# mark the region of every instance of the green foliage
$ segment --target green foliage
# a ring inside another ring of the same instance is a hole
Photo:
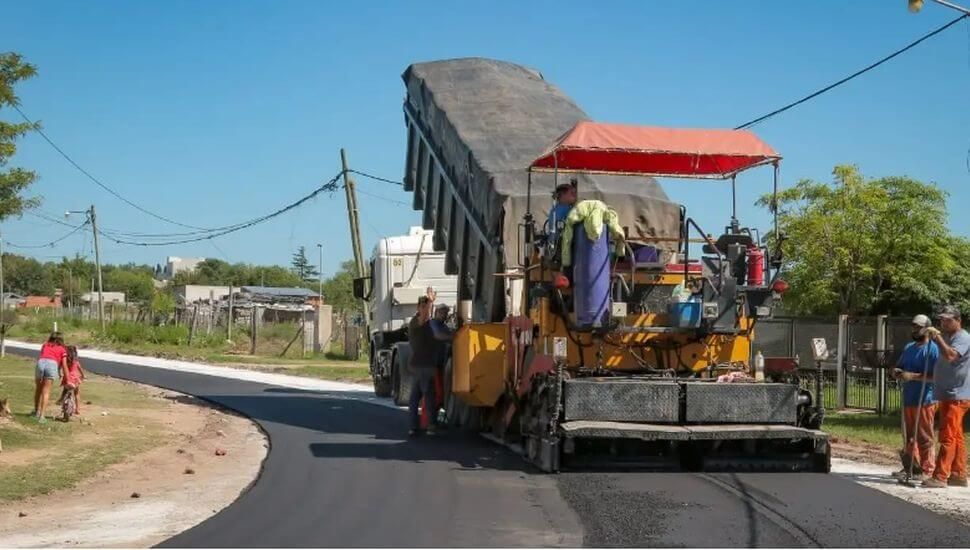
[[[252,286],[256,285],[267,286],[292,287],[302,286],[303,282],[295,273],[280,266],[258,266],[242,263],[232,264],[216,259],[208,259],[199,264],[196,269],[190,272],[180,272],[174,277],[172,282],[173,286],[190,285],[211,285],[226,286],[230,284],[237,286]]]
[[[5,290],[23,295],[35,295],[52,296],[56,287],[53,270],[47,268],[36,259],[10,254],[3,254],[3,263],[5,282]]]
[[[304,246],[300,246],[297,251],[293,256],[292,265],[294,273],[298,276],[301,281],[305,281],[318,275],[318,272],[309,261],[306,255],[306,250]]]
[[[16,153],[16,140],[35,128],[34,124],[25,122],[15,123],[0,121],[0,220],[19,215],[24,211],[39,204],[39,199],[25,197],[24,193],[37,177],[36,172],[15,167],[6,168],[10,160]],[[20,103],[14,89],[17,84],[36,75],[36,68],[25,61],[18,53],[0,53],[0,108],[16,106]]]
[[[946,226],[946,194],[936,186],[905,177],[866,178],[853,166],[836,166],[833,184],[804,180],[779,194],[779,223],[787,238],[784,245],[785,260],[783,271],[792,288],[785,297],[786,310],[799,314],[906,314],[928,311],[931,306],[952,298],[952,288],[947,281],[966,275],[958,273],[956,251],[970,252],[955,245]],[[767,195],[758,202],[770,208],[771,197]]]
[[[152,313],[158,315],[168,315],[174,312],[176,305],[175,298],[170,293],[155,290],[149,308]]]
[[[332,305],[335,311],[344,311],[358,313],[363,311],[361,300],[354,298],[353,293],[353,279],[355,278],[356,268],[354,261],[346,261],[341,264],[341,269],[330,278],[324,282],[323,287],[324,303]]]
[[[155,291],[151,271],[147,272],[141,268],[130,266],[123,266],[119,267],[103,268],[103,284],[106,291],[124,292],[128,303],[149,303],[152,299]]]

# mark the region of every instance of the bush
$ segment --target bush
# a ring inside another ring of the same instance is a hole
[[[188,327],[183,326],[165,325],[152,327],[148,339],[151,343],[160,344],[182,345],[187,344],[189,336],[189,331]]]
[[[149,328],[143,325],[133,323],[119,322],[113,322],[106,326],[104,337],[117,343],[133,344],[145,341],[149,336]]]

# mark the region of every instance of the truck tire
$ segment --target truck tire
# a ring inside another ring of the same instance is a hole
[[[396,345],[393,356],[392,377],[392,389],[395,404],[402,406],[407,406],[410,398],[411,384],[411,377],[407,367],[410,353],[409,345]]]
[[[374,392],[375,396],[383,398],[392,396],[392,389],[391,380],[384,378],[373,377]]]

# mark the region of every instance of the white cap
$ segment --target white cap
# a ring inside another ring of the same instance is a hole
[[[914,317],[912,321],[912,325],[918,325],[925,328],[931,326],[931,321],[926,315],[920,314]]]

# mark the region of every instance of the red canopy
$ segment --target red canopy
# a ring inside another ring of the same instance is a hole
[[[683,129],[607,124],[584,121],[577,124],[559,139],[555,145],[532,163],[531,169],[655,176],[661,177],[728,178],[746,169],[775,161],[781,158],[774,150],[748,130],[717,130]]]

